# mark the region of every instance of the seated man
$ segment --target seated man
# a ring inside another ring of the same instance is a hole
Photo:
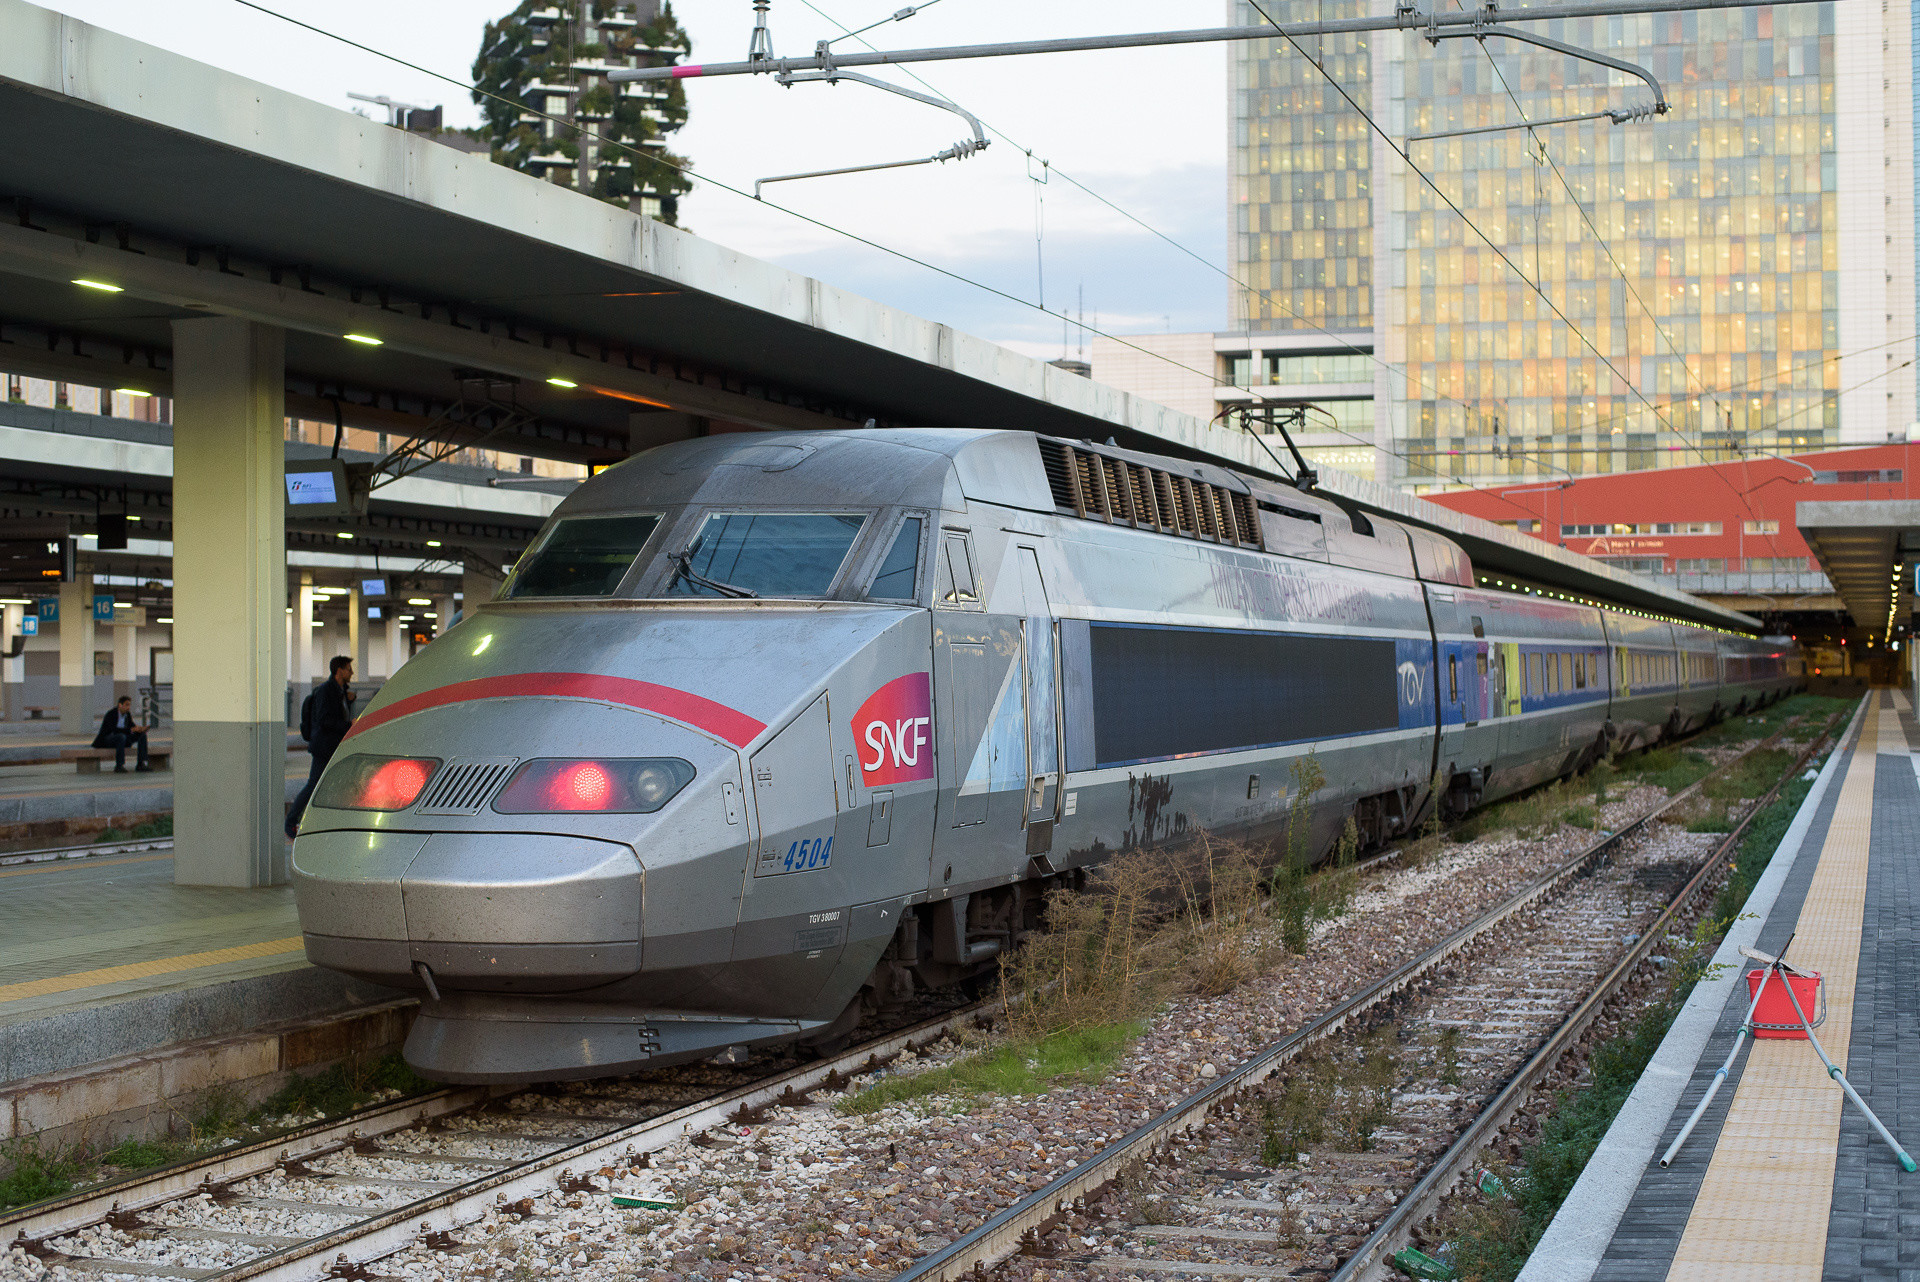
[[[116,755],[115,772],[126,772],[125,759],[127,746],[135,746],[137,754],[136,772],[149,772],[147,731],[149,727],[135,722],[131,711],[132,701],[131,696],[121,696],[113,709],[106,714],[91,746],[95,748],[113,748]]]

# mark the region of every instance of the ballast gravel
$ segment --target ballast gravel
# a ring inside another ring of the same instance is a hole
[[[620,1157],[591,1176],[592,1191],[547,1193],[515,1206],[499,1205],[454,1233],[453,1247],[416,1243],[377,1262],[381,1276],[414,1279],[535,1278],[581,1272],[596,1279],[789,1279],[821,1282],[851,1276],[889,1276],[962,1234],[1446,935],[1593,840],[1594,830],[1564,827],[1526,840],[1507,833],[1443,849],[1423,866],[1372,873],[1345,915],[1319,926],[1304,956],[1293,956],[1221,997],[1177,997],[1105,1078],[1026,1097],[925,1097],[863,1116],[843,1117],[832,1107],[844,1094],[817,1091],[808,1105],[770,1108],[759,1123],[718,1127],[642,1158]],[[276,1171],[234,1187],[243,1200],[225,1205],[192,1198],[149,1212],[147,1228],[124,1232],[100,1226],[54,1244],[79,1253],[193,1268],[219,1268],[253,1253],[230,1243],[166,1238],[152,1231],[177,1224],[237,1234],[302,1237],[338,1228],[340,1217],[245,1204],[244,1199],[287,1197],[284,1174]],[[337,1153],[314,1166],[334,1173],[325,1200],[374,1212],[415,1201],[425,1190],[348,1183],[354,1178],[446,1181],[463,1177],[448,1167],[416,1163],[390,1148],[374,1157]],[[539,1146],[485,1135],[500,1114],[469,1131],[460,1120],[418,1141],[441,1153],[504,1158],[529,1157]],[[3,1282],[96,1282],[111,1275],[50,1263],[12,1246],[0,1260]],[[542,1094],[505,1102],[504,1112],[594,1113],[619,1096],[616,1085],[593,1097]],[[884,1075],[922,1071],[979,1049],[950,1040],[848,1083],[855,1093]],[[1620,788],[1595,818],[1603,830],[1628,821],[1660,800],[1658,788]],[[1317,1207],[1301,1224],[1331,1234],[1355,1218]],[[670,1202],[670,1210],[615,1207],[614,1194]],[[566,1132],[544,1119],[517,1130]],[[1249,1230],[1273,1228],[1254,1216]]]

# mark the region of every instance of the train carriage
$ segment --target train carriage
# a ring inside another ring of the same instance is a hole
[[[1041,895],[1117,852],[1208,832],[1279,844],[1307,757],[1325,781],[1311,796],[1308,856],[1327,850],[1350,818],[1369,845],[1409,830],[1440,805],[1457,812],[1576,769],[1603,752],[1780,697],[1796,680],[1781,645],[1476,587],[1471,564],[1451,541],[1218,467],[1018,432],[932,429],[719,437],[660,447],[595,477],[566,499],[500,591],[391,678],[324,773],[293,849],[296,893],[311,961],[425,996],[405,1053],[429,1077],[477,1082],[581,1078],[789,1040],[831,1046],[869,1009],[982,974],[1037,921]]]

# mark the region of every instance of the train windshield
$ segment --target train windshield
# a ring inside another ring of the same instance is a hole
[[[579,517],[561,519],[531,553],[520,562],[505,592],[505,598],[612,596],[659,522],[658,514]]]
[[[855,514],[761,513],[718,513],[708,516],[686,549],[671,554],[672,572],[663,595],[713,597],[822,597],[828,592],[866,518]]]

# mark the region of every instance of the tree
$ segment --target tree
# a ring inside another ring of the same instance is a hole
[[[605,78],[613,68],[672,65],[689,53],[689,40],[664,0],[525,0],[511,14],[486,26],[474,66],[475,98],[485,114],[494,162],[532,174],[671,224],[677,223],[678,198],[691,189],[687,160],[666,150],[664,138],[684,125],[688,111],[682,82],[615,85]]]

